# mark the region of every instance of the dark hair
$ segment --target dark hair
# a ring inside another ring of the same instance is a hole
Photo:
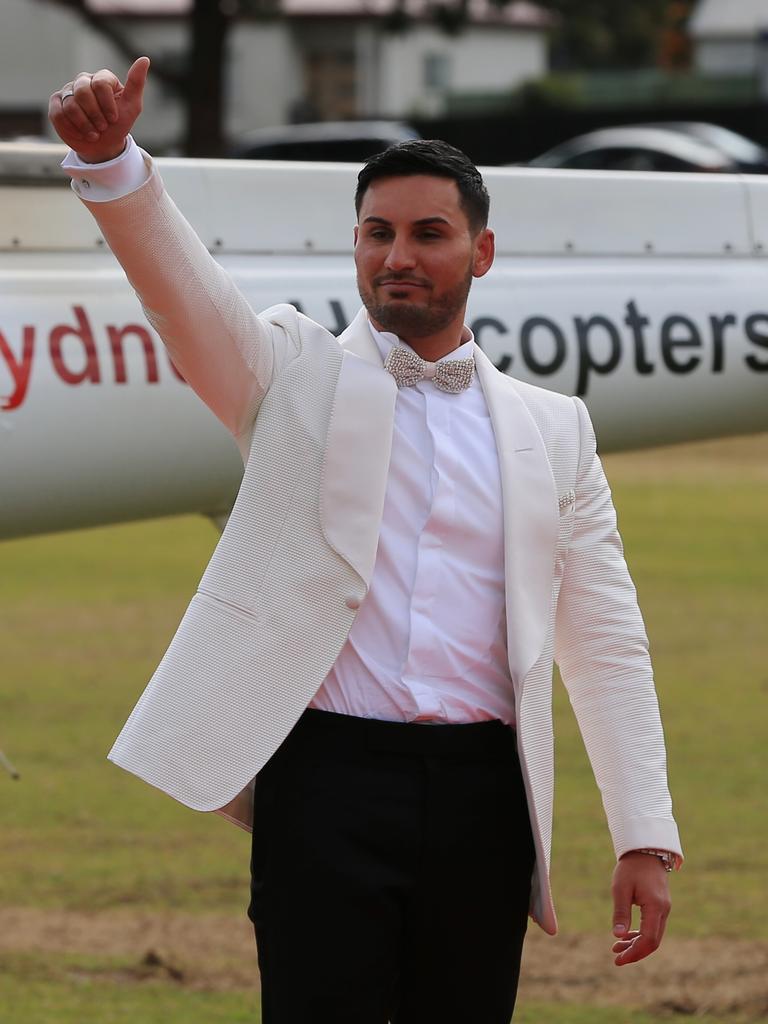
[[[441,140],[428,140],[418,139],[396,144],[368,158],[358,176],[355,197],[355,207],[358,214],[366,191],[373,180],[390,177],[417,175],[429,175],[451,179],[456,182],[460,196],[460,204],[466,215],[473,235],[487,226],[489,210],[489,196],[481,175],[474,163],[460,150]]]

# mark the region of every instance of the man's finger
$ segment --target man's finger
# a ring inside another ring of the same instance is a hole
[[[640,929],[629,942],[623,950],[619,950],[615,961],[616,965],[621,966],[641,960],[653,953],[659,947],[663,933],[665,917],[662,902],[655,900],[650,903],[641,905],[641,916]],[[624,945],[623,942],[616,945]]]
[[[142,97],[148,74],[150,61],[148,57],[142,56],[133,63],[127,74],[126,78],[125,87],[121,99],[127,103],[136,103],[141,104]]]
[[[624,939],[616,941],[611,948],[613,953],[618,953],[622,952],[629,947],[635,938],[640,935],[640,932],[636,930],[632,930],[627,933]]]
[[[117,120],[118,114],[115,94],[122,89],[122,85],[116,75],[107,69],[103,69],[92,75],[91,84],[93,92],[102,114],[108,122],[113,123]]]
[[[73,127],[71,123],[65,116],[63,111],[61,95],[56,93],[50,97],[49,104],[49,118],[60,138],[68,145],[73,146],[74,143],[85,141],[85,136],[78,130]]]
[[[68,117],[72,118],[70,108],[78,106],[82,114],[90,123],[91,129],[100,132],[107,128],[107,123],[100,108],[92,87],[92,76],[88,73],[80,73],[75,78],[73,88],[74,95],[72,99],[64,99],[64,110]]]
[[[631,928],[632,907],[633,903],[631,886],[615,883],[613,891],[614,910],[613,919],[613,934],[618,937],[624,937]]]
[[[640,931],[658,946],[663,936],[666,919],[669,913],[669,901],[663,901],[658,897],[647,903],[642,904],[641,911]]]
[[[61,113],[67,127],[81,135],[83,139],[97,140],[98,132],[91,120],[84,113],[75,95],[69,95],[65,94],[60,101]]]
[[[627,949],[617,955],[614,962],[618,966],[623,966],[627,964],[637,962],[645,958],[655,951],[658,947],[658,942],[641,933],[630,942]]]

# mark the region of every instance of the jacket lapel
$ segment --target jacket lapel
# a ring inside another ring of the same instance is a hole
[[[339,339],[343,349],[343,359],[334,399],[326,442],[321,500],[321,521],[326,539],[338,554],[345,559],[368,586],[373,572],[387,481],[397,387],[391,375],[384,370],[381,358],[368,326],[366,310],[362,309]]]
[[[551,602],[554,558],[558,527],[558,514],[555,484],[542,437],[513,380],[498,371],[483,352],[476,345],[475,356],[478,376],[486,397],[496,440],[500,468],[504,509],[505,569],[508,657],[511,674],[518,697],[525,677],[537,660],[545,644]]]
[[[355,317],[338,339],[345,353],[352,353],[376,367],[383,368],[383,361],[372,335],[369,326],[366,308],[361,308]],[[386,376],[391,378],[390,373]]]

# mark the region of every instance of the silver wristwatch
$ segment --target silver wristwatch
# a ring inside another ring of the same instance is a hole
[[[666,871],[670,872],[674,869],[676,862],[676,858],[674,854],[669,851],[657,849],[643,848],[636,851],[642,853],[658,857],[662,862]]]

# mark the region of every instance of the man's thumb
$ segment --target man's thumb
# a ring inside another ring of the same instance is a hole
[[[124,90],[122,96],[123,101],[128,102],[132,102],[141,101],[150,65],[150,59],[143,55],[134,62],[127,73]]]
[[[613,922],[613,932],[615,936],[620,937],[626,934],[630,928],[631,920],[631,906],[623,901],[617,901],[614,909]]]
[[[613,921],[613,934],[618,937],[625,935],[631,927],[633,890],[632,886],[627,884],[626,880],[615,877],[613,885],[613,902],[614,906]]]

